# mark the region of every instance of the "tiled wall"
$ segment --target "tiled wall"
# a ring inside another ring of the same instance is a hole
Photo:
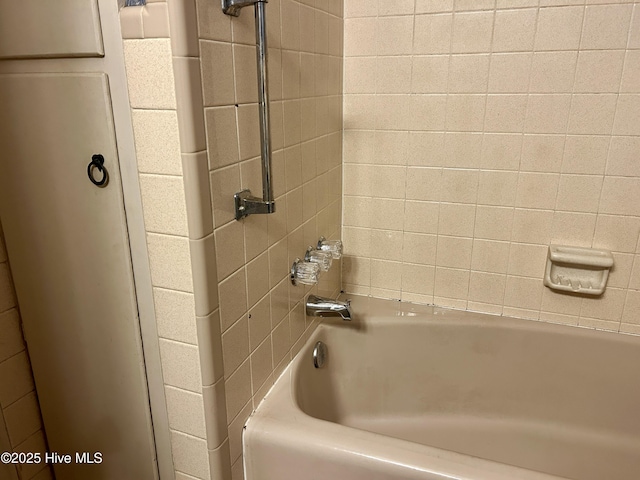
[[[337,0],[270,0],[267,5],[273,170],[276,213],[271,215],[253,215],[239,222],[234,220],[233,194],[248,187],[255,195],[262,196],[260,163],[254,19],[253,8],[245,8],[238,19],[223,15],[218,1],[198,0],[198,22],[216,249],[226,393],[226,417],[229,427],[230,450],[234,479],[242,476],[240,432],[245,420],[308,337],[315,323],[304,317],[303,297],[311,289],[292,286],[287,278],[294,258],[303,256],[307,246],[316,245],[319,235],[339,239],[341,210],[342,80],[342,2]],[[340,265],[335,265],[314,291],[333,297],[339,292]]]
[[[218,1],[180,2],[170,0],[121,10],[128,80],[158,328],[176,478],[242,478],[241,429],[248,416],[309,335],[315,324],[305,319],[302,299],[311,289],[291,286],[287,278],[291,262],[320,237],[339,238],[341,209],[342,7],[339,2],[299,2],[271,0],[267,5],[274,184],[277,213],[269,216],[255,215],[237,223],[233,218],[233,194],[245,187],[261,196],[261,184],[253,12],[247,8],[237,20],[223,15]],[[313,291],[333,297],[339,292],[341,268],[337,264]]]
[[[508,315],[588,326],[640,334],[640,4],[622,0],[442,0],[411,0],[388,2],[345,1],[344,164],[344,209],[343,234],[347,255],[343,263],[343,280],[346,291]],[[541,284],[549,243],[611,249],[616,264],[604,295],[598,299],[555,293]]]
[[[3,238],[1,224],[0,226],[0,429],[0,451],[4,451],[3,447],[10,447],[15,452],[39,452],[43,455],[46,450],[46,442],[28,354],[22,333],[22,327]],[[42,464],[33,464],[29,465],[10,466],[12,478],[23,480],[44,480],[52,478],[50,468]]]

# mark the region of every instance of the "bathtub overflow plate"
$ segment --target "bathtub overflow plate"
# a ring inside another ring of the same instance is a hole
[[[322,368],[325,362],[327,354],[327,347],[323,342],[319,341],[315,345],[313,352],[313,362],[315,368]]]

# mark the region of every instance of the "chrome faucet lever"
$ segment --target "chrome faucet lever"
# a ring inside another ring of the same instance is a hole
[[[309,295],[306,305],[306,313],[308,316],[325,317],[340,317],[346,321],[351,321],[352,316],[350,306],[350,300],[343,302],[329,299],[313,295]]]

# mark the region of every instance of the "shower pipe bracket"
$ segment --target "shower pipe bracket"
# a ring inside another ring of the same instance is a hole
[[[253,197],[250,190],[243,190],[234,195],[235,209],[235,219],[240,220],[246,216],[253,214],[269,214],[275,212],[275,201],[266,201],[261,198]]]
[[[224,13],[228,15],[239,17],[240,11],[243,7],[253,5],[260,2],[267,3],[268,0],[222,0],[222,8]]]

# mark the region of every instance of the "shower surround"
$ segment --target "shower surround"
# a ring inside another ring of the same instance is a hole
[[[640,333],[640,243],[640,4],[626,1],[522,0],[433,1],[421,0],[398,2],[345,2],[344,161],[343,288],[348,292],[626,332]],[[549,243],[610,249],[616,262],[604,296],[593,298],[555,293],[541,284]]]

